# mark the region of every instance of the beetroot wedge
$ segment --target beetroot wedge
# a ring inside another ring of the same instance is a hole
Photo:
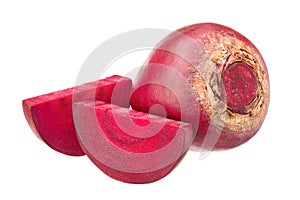
[[[75,156],[80,156],[85,155],[77,139],[73,118],[72,106],[73,102],[82,101],[82,100],[91,99],[104,101],[110,103],[114,103],[118,105],[128,107],[129,97],[132,84],[131,80],[127,78],[119,76],[112,76],[107,78],[97,81],[84,84],[79,86],[31,98],[23,100],[22,102],[24,114],[28,123],[35,134],[49,146],[55,150],[64,154]]]
[[[75,104],[74,109],[74,119],[79,141],[80,141],[85,152],[92,162],[106,174],[115,179],[123,182],[140,184],[154,182],[166,176],[181,160],[189,148],[193,140],[193,132],[191,124],[173,120],[133,110],[102,102],[80,102]]]

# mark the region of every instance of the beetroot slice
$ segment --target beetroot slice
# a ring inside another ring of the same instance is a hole
[[[28,123],[35,134],[53,149],[66,155],[79,156],[85,155],[78,141],[73,119],[72,106],[72,101],[76,102],[88,99],[95,99],[104,101],[110,103],[114,103],[128,108],[129,96],[132,84],[131,80],[127,78],[115,75],[104,79],[63,90],[27,99],[22,102],[24,114]]]
[[[149,114],[136,111],[110,104],[106,104],[103,102],[77,102],[74,108],[74,119],[79,141],[80,141],[85,152],[96,166],[109,176],[117,180],[129,183],[147,183],[159,180],[168,174],[180,161],[189,148],[193,140],[193,132],[191,124],[173,120]]]

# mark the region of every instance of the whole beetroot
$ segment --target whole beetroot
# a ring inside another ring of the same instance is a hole
[[[130,103],[133,109],[145,112],[150,112],[160,115],[166,113],[169,118],[192,123],[197,133],[193,143],[193,148],[212,149],[226,149],[235,147],[244,143],[254,136],[261,126],[267,113],[270,97],[268,72],[264,60],[255,46],[244,36],[232,29],[218,24],[204,23],[184,27],[172,33],[162,40],[151,54],[149,58],[139,73],[131,96]],[[156,104],[163,106],[164,110],[149,109]]]

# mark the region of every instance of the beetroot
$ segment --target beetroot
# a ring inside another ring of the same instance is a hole
[[[152,113],[160,115],[166,112],[168,117],[172,119],[185,121],[193,124],[194,130],[198,130],[193,144],[193,148],[198,150],[201,146],[203,150],[218,149],[226,149],[235,147],[244,143],[254,136],[262,124],[268,110],[269,98],[269,81],[267,69],[264,61],[258,50],[247,38],[230,28],[221,25],[209,23],[204,23],[184,27],[170,34],[160,42],[150,56],[138,75],[130,101],[132,108],[139,111],[148,112],[153,105],[159,104],[164,107],[165,111],[158,110]]]
[[[72,105],[73,100],[75,102],[88,99],[95,99],[107,102],[111,102],[123,106],[128,107],[129,101],[129,95],[131,88],[131,80],[127,78],[119,76],[113,76],[97,81],[84,84],[79,86],[31,98],[22,101],[24,114],[26,119],[34,133],[48,145],[55,150],[68,155],[77,156],[82,156],[84,153],[78,142],[75,128],[73,120]]]
[[[94,164],[110,177],[128,183],[149,183],[160,179],[167,175],[172,170],[185,154],[192,142],[193,136],[192,125],[187,123],[177,121],[136,111],[110,104],[106,104],[103,102],[80,102],[75,104],[74,111],[74,115],[75,123],[79,140],[82,144],[84,151]]]

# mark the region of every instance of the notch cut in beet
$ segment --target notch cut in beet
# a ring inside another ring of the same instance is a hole
[[[35,134],[49,146],[55,150],[64,154],[75,156],[80,156],[85,155],[77,139],[73,118],[72,106],[73,102],[72,101],[76,102],[88,99],[94,99],[116,104],[121,106],[128,107],[129,105],[129,96],[132,84],[131,79],[115,75],[110,77],[71,88],[23,100],[22,102],[24,114],[28,123]]]
[[[129,183],[147,183],[156,181],[166,176],[181,160],[189,148],[193,140],[193,132],[191,124],[173,120],[133,110],[102,102],[77,102],[74,108],[74,118],[79,141],[80,141],[85,152],[92,162],[106,174],[111,177],[117,180]]]

